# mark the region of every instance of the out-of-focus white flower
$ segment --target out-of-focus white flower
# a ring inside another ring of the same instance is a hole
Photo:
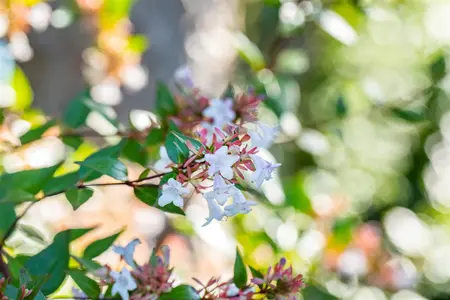
[[[226,292],[226,296],[229,297],[233,297],[237,295],[238,295],[238,294],[240,290],[234,283],[231,283],[228,287]]]
[[[236,115],[233,109],[233,103],[232,99],[220,100],[222,99],[213,99],[210,104],[211,105],[202,112],[204,117],[212,118],[214,126],[221,128],[228,123],[232,122],[235,118]]]
[[[129,300],[129,292],[127,291],[131,291],[137,288],[137,287],[136,283],[129,270],[125,268],[123,268],[121,272],[111,272],[111,276],[115,281],[112,287],[112,294],[113,296],[117,294],[119,294],[123,300]]]
[[[172,178],[167,182],[167,183],[163,185],[162,189],[162,193],[158,200],[159,207],[160,206],[164,206],[172,202],[176,206],[180,207],[181,209],[183,206],[183,199],[181,196],[190,192],[187,188],[183,187],[181,183]]]
[[[257,147],[266,149],[270,147],[275,139],[279,133],[279,128],[277,127],[271,127],[267,125],[260,122],[258,122],[256,131],[250,131],[249,134],[251,138],[252,144],[253,147]]]
[[[361,276],[367,273],[368,269],[367,257],[362,250],[358,249],[349,249],[340,255],[338,262],[338,267],[339,271],[347,275],[357,276]]]
[[[0,83],[0,107],[2,107],[2,108],[11,106],[15,103],[16,97],[16,93],[14,89],[11,85],[4,83]],[[0,63],[0,67],[2,67],[1,62]]]
[[[163,172],[167,172],[171,170],[171,169],[167,167],[168,165],[172,164],[172,162],[168,155],[167,150],[164,146],[161,146],[159,151],[160,159],[155,163],[154,168],[156,171]]]
[[[0,38],[4,37],[7,34],[9,26],[9,19],[7,14],[6,13],[2,13],[1,15],[0,13]]]
[[[115,253],[119,254],[124,261],[130,266],[134,269],[136,269],[136,265],[134,261],[134,257],[135,249],[137,245],[141,244],[140,240],[138,239],[134,239],[125,246],[125,247],[115,245],[114,244],[112,248]]]
[[[40,2],[32,7],[29,14],[28,15],[28,23],[29,23],[31,27],[38,31],[45,31],[49,25],[52,15],[52,10],[50,5],[44,2]]]
[[[91,88],[91,93],[92,99],[99,103],[110,105],[116,105],[120,103],[122,99],[122,95],[119,84],[116,80],[111,78],[108,78],[96,85]]]
[[[28,132],[31,127],[31,123],[27,121],[20,119],[13,121],[11,125],[11,131],[14,136],[19,137],[23,136],[24,134]]]
[[[213,191],[208,193],[212,197],[217,200],[217,201],[220,205],[224,205],[231,196],[232,196],[236,189],[233,184],[227,184],[221,175],[217,174],[214,176],[214,180]]]
[[[219,172],[224,178],[228,179],[232,179],[233,175],[232,165],[239,160],[239,155],[228,155],[228,146],[223,146],[213,154],[206,154],[205,159],[209,164],[208,172],[209,176],[212,176]]]
[[[24,62],[28,61],[32,58],[34,53],[33,50],[30,45],[29,42],[28,38],[25,33],[21,32],[15,32],[10,38],[8,48],[12,55],[19,61]]]
[[[204,195],[207,202],[209,211],[209,215],[206,219],[206,223],[202,225],[204,226],[208,225],[214,219],[219,221],[223,219],[224,215],[222,209],[219,205],[214,198],[211,193],[207,193]]]
[[[244,194],[239,190],[237,188],[233,196],[233,203],[225,207],[224,212],[225,216],[234,216],[240,213],[242,214],[246,214],[250,212],[251,211],[251,207],[256,205],[256,202],[250,200],[246,200]]]
[[[184,88],[188,89],[192,89],[194,86],[192,75],[192,73],[190,69],[187,65],[183,65],[175,70],[174,77],[175,80],[177,84]]]
[[[147,85],[148,81],[148,71],[140,65],[131,65],[126,67],[121,71],[120,76],[121,79],[125,87],[132,91],[138,91],[145,87]]]
[[[281,166],[281,164],[277,163],[278,164],[273,164],[265,160],[259,156],[257,155],[252,155],[252,157],[255,167],[255,171],[252,175],[252,180],[256,185],[259,189],[264,181],[264,180],[268,180],[272,179],[272,174],[274,170]]]
[[[157,118],[156,115],[149,111],[143,110],[131,110],[129,116],[130,122],[133,126],[135,128],[139,131],[143,131],[149,129],[152,125],[152,124],[157,122]]]
[[[24,152],[24,158],[28,165],[33,168],[44,168],[53,166],[64,160],[66,153],[66,146],[61,140],[56,137],[49,136],[37,141],[27,148]]]

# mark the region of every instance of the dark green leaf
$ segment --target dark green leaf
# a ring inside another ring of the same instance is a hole
[[[71,229],[70,232],[70,241],[73,241],[77,239],[94,229],[95,228],[80,228],[76,229]]]
[[[342,118],[346,116],[347,114],[347,107],[345,101],[345,99],[341,96],[339,96],[336,103],[336,113],[338,117]]]
[[[315,286],[307,286],[306,288],[302,290],[302,293],[303,299],[311,299],[330,300],[338,300],[338,298],[332,295],[325,290],[321,288],[319,288]]]
[[[135,162],[143,166],[147,165],[148,157],[148,153],[145,147],[143,146],[137,141],[133,139],[125,139],[125,144],[122,150],[122,155],[129,160],[133,162]]]
[[[46,298],[41,291],[41,289],[45,282],[48,280],[49,276],[50,275],[48,275],[40,278],[32,288],[31,290],[32,290],[31,294],[24,298],[22,299],[25,300],[41,300],[39,299],[45,300]]]
[[[16,217],[16,216],[13,203],[0,203],[0,241],[2,240],[4,236],[15,221]]]
[[[91,272],[93,272],[101,268],[102,266],[96,262],[92,260],[84,258],[73,256],[72,256],[78,263],[88,271]]]
[[[263,279],[264,277],[264,275],[259,271],[250,266],[249,267],[252,274],[253,278],[259,278]]]
[[[63,120],[66,125],[74,129],[82,126],[85,122],[88,115],[91,110],[85,103],[86,99],[90,98],[88,89],[86,89],[73,100],[69,104],[63,115]]]
[[[146,141],[145,143],[147,146],[161,144],[164,140],[164,131],[160,128],[153,128],[149,133],[146,139]]]
[[[106,238],[98,240],[89,245],[85,250],[83,256],[83,258],[90,259],[92,259],[98,256],[110,248],[118,237],[122,232],[122,231],[119,232]]]
[[[134,192],[135,196],[141,200],[141,201],[150,206],[154,206],[158,198],[159,189],[155,186],[138,186],[134,188]]]
[[[63,136],[62,139],[63,143],[76,150],[83,144],[83,138],[79,136]]]
[[[56,121],[52,120],[43,125],[29,131],[23,135],[20,139],[22,144],[26,144],[36,140],[40,139],[45,132],[50,128],[56,125]]]
[[[5,194],[0,197],[0,202],[5,203],[9,203],[18,204],[29,201],[33,201],[35,200],[35,196],[31,193],[25,191],[19,190],[8,190]]]
[[[406,121],[414,123],[417,122],[422,122],[426,120],[427,120],[428,115],[425,110],[426,109],[427,108],[423,107],[424,108],[410,109],[392,108],[392,113],[396,116]]]
[[[121,152],[124,143],[121,142],[117,144],[116,145],[100,149],[100,150],[92,154],[87,158],[86,157],[85,161],[90,159],[107,157],[118,158]],[[85,181],[91,181],[96,179],[102,176],[103,174],[99,172],[92,171],[92,169],[86,167],[80,166],[79,173],[79,178],[83,179]]]
[[[185,161],[187,158],[189,154],[189,150],[187,146],[186,145],[185,140],[181,134],[173,131],[172,131],[167,135],[165,145],[169,158],[175,163],[179,164]]]
[[[86,276],[83,271],[77,270],[70,270],[66,272],[72,277],[72,278],[78,286],[88,297],[92,298],[96,298],[99,296],[100,292],[100,288],[98,284],[92,279]]]
[[[235,283],[237,287],[242,288],[247,284],[247,271],[241,255],[238,248],[236,250],[236,257],[234,265],[234,283]]]
[[[435,59],[431,65],[430,70],[431,68],[431,75],[434,82],[436,82],[442,79],[446,74],[446,64],[445,57],[441,55],[436,59]]]
[[[46,195],[64,191],[72,187],[75,187],[79,179],[79,177],[78,172],[73,172],[61,176],[55,177],[49,180],[47,184],[45,186],[43,190]]]
[[[175,115],[177,111],[177,106],[175,100],[167,86],[161,82],[157,83],[156,94],[156,111],[159,116],[164,117]]]
[[[81,166],[111,177],[121,181],[128,181],[128,174],[126,166],[122,162],[115,158],[109,157],[95,157],[93,158],[89,158],[82,162],[78,162]]]
[[[58,289],[61,285],[65,278],[65,271],[67,268],[69,261],[70,230],[58,233],[55,237],[53,243],[43,250],[30,258],[26,261],[25,266],[31,276],[44,276],[49,275],[49,277],[42,287],[42,291],[44,295],[49,295]]]
[[[172,300],[177,299],[190,300],[194,300],[201,299],[200,296],[192,286],[186,285],[180,285],[171,290],[170,292],[162,294],[159,298],[159,300]]]
[[[75,210],[77,209],[89,199],[92,197],[94,191],[92,189],[88,188],[84,188],[82,189],[74,187],[69,189],[65,192],[66,197],[74,209]]]
[[[14,173],[5,174],[0,177],[0,194],[6,190],[4,189],[13,190],[22,190],[34,194],[38,193],[46,184],[52,177],[54,173],[59,166],[54,166],[47,168],[39,169],[22,171]]]

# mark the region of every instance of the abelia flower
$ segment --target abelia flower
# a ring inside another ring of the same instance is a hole
[[[184,203],[183,200],[182,195],[189,194],[189,190],[190,189],[183,187],[181,183],[172,178],[171,177],[167,183],[163,185],[162,189],[162,193],[158,200],[159,207],[160,206],[164,206],[170,203],[172,203],[176,206],[182,208]]]
[[[168,168],[168,166],[173,163],[172,162],[168,155],[167,150],[164,146],[161,146],[159,151],[160,159],[155,163],[154,168],[156,171],[163,172],[168,172],[172,169]]]
[[[124,247],[115,245],[112,246],[113,251],[121,256],[121,257],[128,265],[134,269],[136,269],[136,265],[134,261],[134,255],[135,249],[137,245],[141,244],[140,240],[139,239],[135,239],[130,242]]]
[[[220,205],[224,205],[230,197],[234,194],[236,189],[233,184],[227,184],[221,175],[217,174],[215,174],[214,178],[213,191],[211,192],[214,199],[218,200],[217,201]]]
[[[223,146],[212,154],[206,154],[205,157],[206,162],[209,163],[208,174],[210,176],[212,176],[219,172],[225,178],[229,180],[233,179],[233,172],[232,167],[239,159],[239,155],[232,155],[228,154],[228,146]]]
[[[264,180],[268,180],[272,179],[272,174],[274,170],[281,166],[281,164],[277,163],[278,164],[273,164],[265,160],[259,156],[257,155],[252,155],[253,162],[255,167],[255,171],[252,175],[252,180],[256,185],[259,189],[264,181]]]
[[[235,119],[236,115],[235,111],[233,109],[233,99],[229,98],[225,100],[218,99],[214,99],[210,102],[210,106],[206,108],[203,112],[203,116],[212,119],[214,126],[221,128],[226,124],[231,122]]]
[[[252,206],[256,206],[256,202],[250,200],[246,200],[244,195],[240,190],[236,189],[235,193],[233,195],[233,203],[229,205],[224,208],[224,214],[227,216],[234,216],[240,213],[242,214],[246,214],[250,212]]]
[[[279,128],[277,127],[271,127],[263,123],[257,121],[256,126],[256,131],[250,131],[249,134],[251,138],[252,144],[253,147],[257,147],[265,149],[269,148],[279,133]]]
[[[206,223],[201,226],[205,226],[211,223],[214,219],[219,221],[223,219],[224,215],[223,211],[222,209],[214,198],[212,194],[210,194],[211,192],[205,194],[205,198],[207,202],[209,211],[209,215],[206,219]]]
[[[194,84],[191,70],[190,69],[187,65],[183,65],[175,70],[174,77],[175,80],[177,84],[181,87],[185,89],[192,89],[194,88]]]
[[[119,294],[123,300],[129,300],[129,291],[134,291],[137,287],[137,285],[129,270],[125,268],[124,268],[119,272],[111,272],[111,275],[114,280],[114,283],[112,287],[112,294],[113,296],[117,294]]]

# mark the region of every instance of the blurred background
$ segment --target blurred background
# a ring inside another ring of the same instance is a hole
[[[124,244],[137,236],[146,242],[138,247],[138,261],[146,261],[152,246],[170,244],[178,279],[190,281],[192,276],[205,280],[213,276],[231,277],[235,245],[241,245],[246,262],[262,270],[284,255],[307,278],[308,287],[303,294],[307,300],[336,299],[393,300],[450,299],[450,77],[446,62],[449,58],[450,32],[450,0],[350,0],[346,1],[294,0],[91,0],[46,1],[34,0],[0,0],[0,106],[9,110],[0,131],[3,173],[52,166],[67,158],[60,173],[75,169],[73,162],[84,158],[100,146],[117,141],[112,135],[130,120],[130,110],[152,111],[155,83],[160,79],[173,87],[179,66],[188,65],[202,94],[213,97],[222,94],[230,81],[239,89],[252,88],[267,97],[260,115],[263,122],[281,125],[281,135],[267,154],[283,164],[276,178],[263,186],[263,193],[254,199],[261,203],[249,214],[201,228],[207,209],[203,199],[191,198],[187,206],[186,217],[167,215],[140,202],[127,187],[98,188],[93,198],[75,212],[63,195],[46,199],[31,209],[21,231],[14,235],[9,244],[19,253],[35,252],[50,241],[55,232],[67,228],[100,226],[74,246],[79,251],[96,238],[114,233],[127,226],[119,241]],[[108,135],[105,139],[93,137],[74,148],[52,135],[52,125],[48,126],[42,139],[21,146],[21,136],[49,121],[47,117],[61,117],[69,102],[86,89],[94,101],[108,107],[104,114],[90,113],[86,123],[99,135]],[[149,149],[151,154],[138,164],[130,161],[131,176],[137,177],[144,166],[154,163],[158,149]],[[107,252],[98,259],[117,265],[117,256]],[[40,233],[41,239],[29,235],[30,226]],[[122,123],[114,126],[109,120],[117,117]]]

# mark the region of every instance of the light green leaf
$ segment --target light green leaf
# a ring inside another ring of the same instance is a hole
[[[24,73],[21,68],[16,65],[15,71],[11,82],[11,86],[15,91],[15,103],[11,107],[12,110],[17,111],[22,111],[29,107],[33,100],[33,92],[30,84],[28,79]]]

